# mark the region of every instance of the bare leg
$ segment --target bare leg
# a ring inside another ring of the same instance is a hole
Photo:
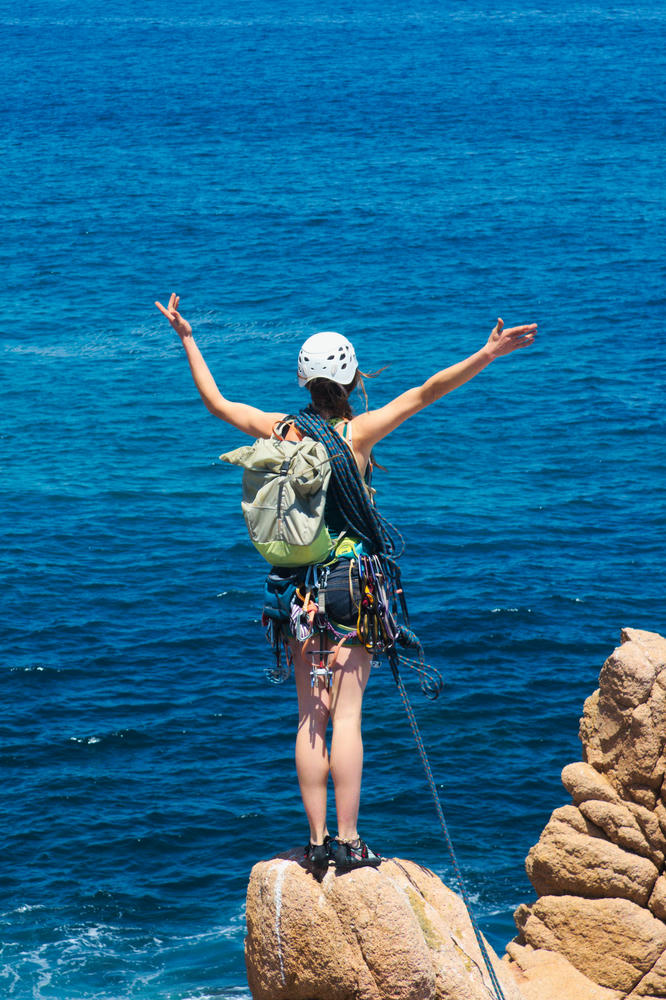
[[[329,758],[326,743],[326,733],[330,712],[330,695],[322,685],[311,688],[310,677],[311,661],[305,652],[306,646],[292,642],[292,648],[299,709],[299,718],[295,750],[296,767],[302,799],[310,827],[310,840],[312,844],[321,844],[327,834],[327,787],[329,771]]]
[[[299,722],[296,743],[296,766],[303,803],[310,826],[310,836],[312,844],[321,844],[327,833],[326,817],[328,773],[330,768],[334,783],[339,837],[344,840],[354,840],[357,836],[356,828],[359,808],[363,759],[363,747],[361,733],[361,712],[363,695],[370,671],[370,657],[365,649],[358,647],[341,647],[333,667],[333,685],[330,693],[322,686],[310,687],[311,658],[305,654],[307,647],[293,643],[294,666],[299,704]],[[330,761],[326,745],[326,733],[329,717],[333,724]]]
[[[330,712],[333,727],[330,756],[330,768],[334,783],[338,830],[340,840],[353,841],[358,837],[357,824],[359,810],[363,761],[363,746],[361,730],[362,699],[370,671],[370,655],[363,647],[343,647],[338,656],[335,670]]]

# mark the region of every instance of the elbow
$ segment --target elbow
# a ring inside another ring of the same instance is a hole
[[[226,414],[224,408],[224,399],[220,396],[215,397],[207,393],[201,393],[201,398],[208,412],[221,419],[226,419]]]
[[[435,386],[425,382],[417,391],[417,408],[420,410],[430,405],[440,398],[442,392],[438,392]]]

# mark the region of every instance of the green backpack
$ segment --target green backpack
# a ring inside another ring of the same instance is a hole
[[[273,566],[293,567],[321,562],[327,557],[333,546],[324,518],[326,493],[331,473],[330,460],[326,447],[321,443],[306,437],[299,441],[289,441],[274,436],[259,439],[252,444],[221,455],[221,460],[244,468],[242,510],[251,541],[260,554]]]

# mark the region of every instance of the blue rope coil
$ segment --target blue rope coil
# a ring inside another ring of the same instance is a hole
[[[360,472],[349,447],[343,439],[313,407],[309,406],[298,414],[295,421],[297,427],[302,433],[319,441],[325,445],[332,463],[332,474],[329,487],[333,499],[353,534],[360,538],[371,551],[396,559],[400,556],[404,548],[404,542],[398,530],[384,518],[370,501]]]

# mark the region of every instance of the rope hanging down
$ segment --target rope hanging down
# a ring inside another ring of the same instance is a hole
[[[504,994],[489,956],[486,945],[473,912],[465,884],[452,843],[427,754],[414,713],[398,669],[397,659],[389,654],[389,660],[393,673],[423,765],[454,871],[458,887],[466,909],[497,1000],[505,1000]]]

